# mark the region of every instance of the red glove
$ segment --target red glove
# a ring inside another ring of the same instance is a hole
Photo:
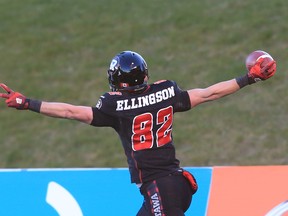
[[[266,62],[264,58],[260,58],[256,63],[250,70],[248,73],[249,78],[251,78],[256,82],[261,80],[265,80],[271,77],[275,74],[276,70],[276,63],[273,59],[273,61]]]
[[[29,98],[28,100],[25,96],[18,92],[15,92],[9,88],[9,87],[2,83],[0,83],[0,87],[6,91],[8,93],[0,93],[0,97],[6,99],[6,101],[5,101],[8,107],[12,107],[21,110],[28,109],[29,105]]]

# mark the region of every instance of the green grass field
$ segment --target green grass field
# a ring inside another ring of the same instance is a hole
[[[73,0],[0,0],[0,81],[30,97],[50,101],[60,101],[80,105],[95,105],[99,96],[109,89],[106,72],[111,59],[118,52],[124,50],[134,50],[143,55],[148,64],[151,83],[160,79],[173,79],[184,89],[207,86],[223,80],[230,79],[246,73],[244,62],[247,55],[253,50],[260,49],[267,51],[277,60],[278,71],[274,77],[267,81],[246,87],[235,94],[219,100],[199,106],[189,112],[176,114],[174,125],[174,138],[178,157],[184,166],[251,165],[288,164],[288,142],[287,57],[288,43],[287,39],[288,31],[288,4],[286,0],[245,0],[241,1],[225,0],[204,0],[200,1],[182,0],[148,0],[142,1],[124,0],[120,1],[114,0],[81,1]],[[73,121],[49,118],[27,111],[8,109],[2,99],[0,106],[0,167],[5,168],[22,167],[126,167],[126,161],[119,138],[111,128],[95,128]]]

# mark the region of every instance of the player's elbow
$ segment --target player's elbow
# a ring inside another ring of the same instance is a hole
[[[190,97],[191,107],[194,107],[204,103],[216,100],[222,97],[222,95],[220,94],[215,93],[207,91],[206,90],[205,94],[201,94],[195,95],[191,94]]]
[[[77,106],[70,106],[69,109],[67,109],[64,115],[65,116],[64,118],[68,119],[75,120],[90,124],[90,123],[92,120],[92,111],[91,107]]]

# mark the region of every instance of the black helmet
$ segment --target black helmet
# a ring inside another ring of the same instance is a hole
[[[115,56],[112,60],[109,67],[108,72],[108,78],[111,91],[128,91],[133,92],[137,91],[142,90],[146,87],[147,83],[146,75],[148,78],[148,70],[147,65],[145,61],[142,56],[135,52],[131,51],[123,51]]]

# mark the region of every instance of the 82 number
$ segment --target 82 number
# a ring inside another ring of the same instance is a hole
[[[152,148],[154,143],[153,126],[153,115],[150,113],[144,113],[134,117],[132,127],[132,133],[131,141],[133,150],[136,151]],[[156,124],[161,126],[156,132],[156,144],[158,148],[170,142],[172,139],[171,132],[172,134],[173,113],[173,109],[171,105],[158,111],[156,117]]]

